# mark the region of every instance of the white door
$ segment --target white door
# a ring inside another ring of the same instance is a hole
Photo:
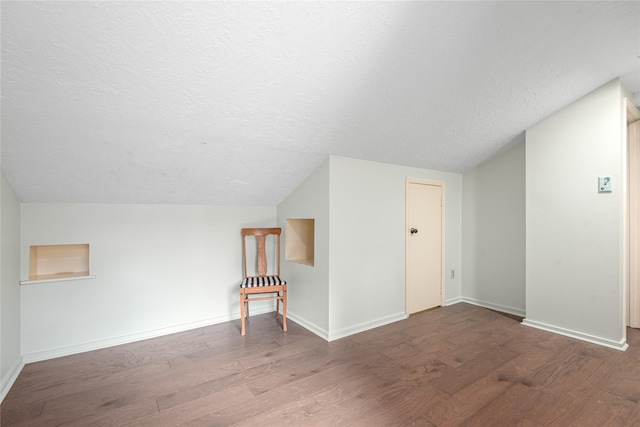
[[[407,188],[406,257],[406,313],[411,314],[442,305],[443,233],[443,185],[412,180],[407,180]]]

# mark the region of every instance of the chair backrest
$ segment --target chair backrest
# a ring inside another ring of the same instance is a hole
[[[247,257],[246,240],[247,236],[256,236],[257,241],[258,276],[267,276],[267,265],[266,242],[267,236],[272,235],[277,235],[277,275],[280,276],[280,242],[281,228],[243,228],[242,230],[243,246],[243,261],[244,277],[247,278]]]

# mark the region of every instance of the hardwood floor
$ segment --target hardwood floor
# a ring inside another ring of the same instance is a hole
[[[420,313],[409,319],[328,343],[290,321],[288,332],[283,334],[273,315],[254,316],[248,324],[246,337],[239,336],[240,321],[236,321],[106,349],[26,365],[1,406],[1,426],[264,426],[298,425],[399,426],[409,425],[438,426],[640,426],[640,330],[628,330],[629,350],[621,352],[522,326],[515,318],[467,304],[457,304]]]

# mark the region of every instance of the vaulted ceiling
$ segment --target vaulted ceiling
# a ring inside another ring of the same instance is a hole
[[[617,76],[635,93],[635,105],[640,104],[640,2],[24,2],[1,2],[1,167],[22,202],[152,203],[274,206],[286,197],[330,154],[452,172],[465,172],[520,140],[525,129]]]

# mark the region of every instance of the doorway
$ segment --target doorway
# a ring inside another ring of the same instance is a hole
[[[441,182],[407,179],[406,188],[406,286],[406,311],[407,315],[443,305],[444,295],[443,289],[444,233],[444,184]]]

